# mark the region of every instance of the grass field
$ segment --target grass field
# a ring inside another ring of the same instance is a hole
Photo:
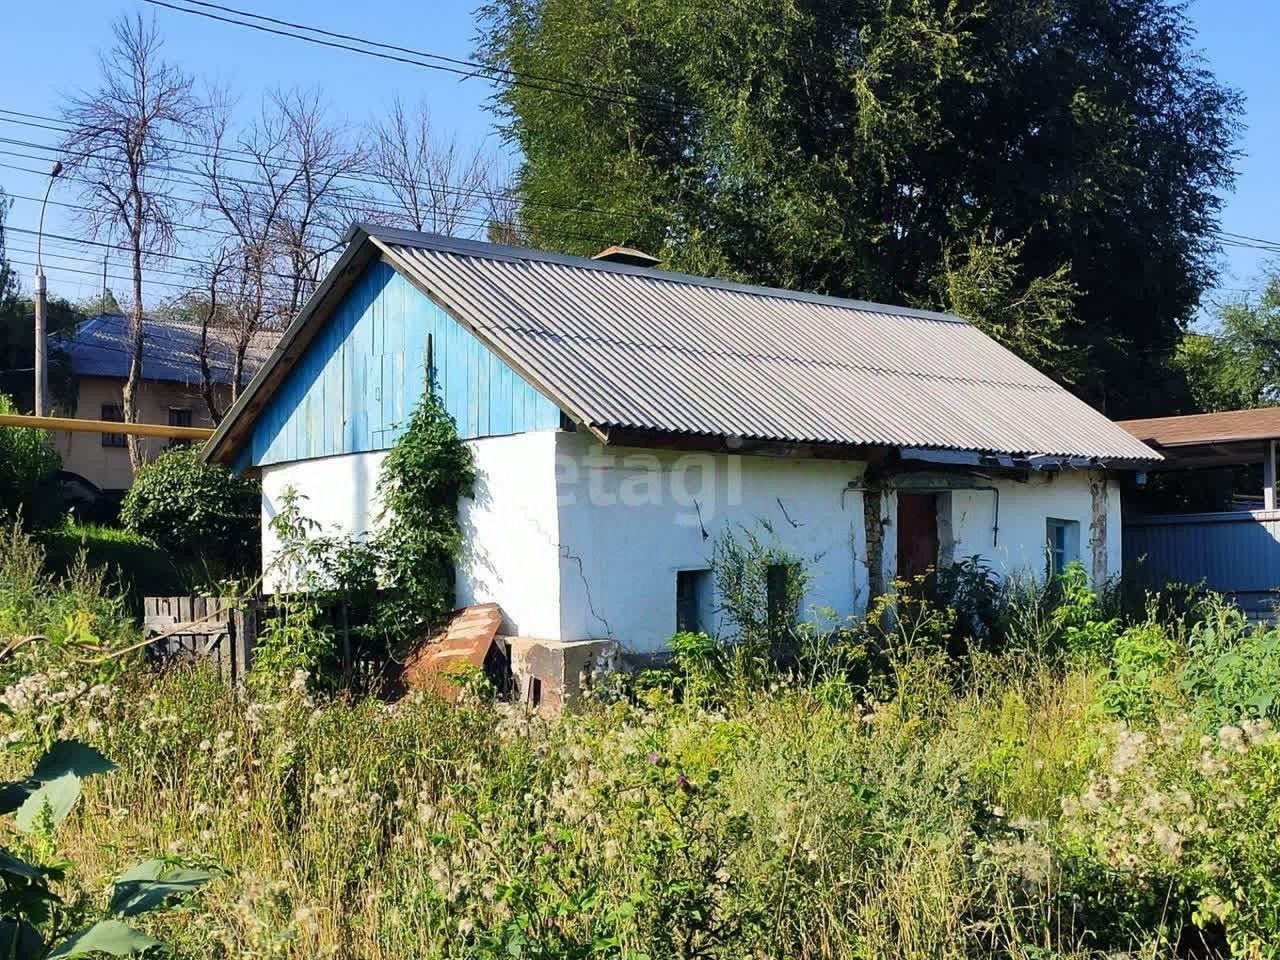
[[[197,669],[156,674],[133,659],[103,657],[136,641],[136,629],[89,571],[64,581],[29,576],[32,548],[10,543],[0,567],[0,630],[45,629],[49,636],[1,660],[9,772],[25,771],[46,742],[78,736],[113,758],[120,768],[89,782],[81,803],[55,834],[11,836],[13,851],[46,862],[65,857],[69,923],[101,911],[107,881],[125,865],[158,854],[224,871],[185,907],[147,922],[182,957],[797,958],[1139,958],[1280,956],[1280,744],[1269,719],[1280,666],[1280,632],[1252,628],[1219,600],[1124,613],[1077,581],[1000,594],[990,630],[964,635],[965,612],[923,603],[897,604],[894,618],[821,635],[801,627],[785,667],[742,647],[683,637],[674,668],[621,679],[573,714],[552,721],[491,700],[477,683],[457,707],[420,695],[398,703],[321,692],[323,679],[300,672],[258,677],[238,692]]]

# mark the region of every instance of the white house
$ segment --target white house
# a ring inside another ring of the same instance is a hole
[[[353,228],[348,248],[205,449],[208,458],[261,473],[265,522],[290,486],[303,495],[311,519],[356,533],[371,527],[380,461],[433,373],[437,391],[474,452],[481,480],[474,500],[461,507],[468,548],[456,574],[460,602],[498,602],[510,633],[553,642],[610,637],[633,653],[655,653],[678,627],[714,627],[716,601],[709,563],[716,538],[746,530],[806,565],[809,587],[804,606],[855,614],[899,575],[976,554],[1001,571],[1034,571],[1079,558],[1098,581],[1119,575],[1121,526],[1114,470],[1139,469],[1159,455],[967,323],[954,316],[661,272],[628,250],[588,259],[364,226]],[[263,549],[268,564],[275,546],[268,534]]]

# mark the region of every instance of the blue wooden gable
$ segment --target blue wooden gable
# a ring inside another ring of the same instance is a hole
[[[554,429],[560,425],[560,410],[387,263],[375,260],[365,271],[321,328],[255,422],[242,464],[257,466],[333,455],[383,450],[393,445],[426,386],[429,342],[437,392],[464,439]]]

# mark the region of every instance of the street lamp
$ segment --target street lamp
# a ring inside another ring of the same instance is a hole
[[[43,223],[48,200],[54,180],[63,173],[63,164],[58,160],[52,168],[41,208],[37,238],[37,257],[34,287],[34,310],[35,316],[34,339],[34,368],[35,372],[34,411],[37,416],[45,416],[49,413],[47,366],[47,286],[42,264]]]

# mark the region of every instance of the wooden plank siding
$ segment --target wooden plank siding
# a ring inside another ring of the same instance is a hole
[[[256,466],[343,454],[376,451],[392,447],[425,387],[428,351],[434,367],[436,389],[464,439],[555,429],[560,425],[560,411],[457,322],[383,261],[372,262],[338,306],[273,396],[254,427],[243,466]]]

